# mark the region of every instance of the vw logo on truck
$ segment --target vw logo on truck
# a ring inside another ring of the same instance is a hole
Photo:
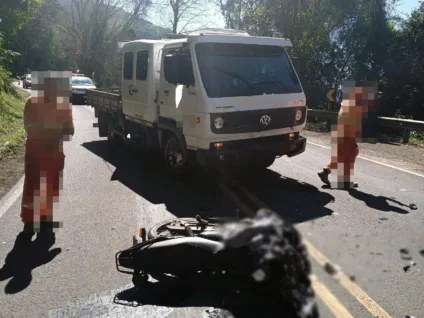
[[[268,126],[269,125],[271,121],[271,117],[267,115],[265,115],[260,118],[260,123],[265,126]]]

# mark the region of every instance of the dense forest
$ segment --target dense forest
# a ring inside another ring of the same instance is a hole
[[[337,87],[346,78],[373,80],[379,81],[381,94],[380,115],[424,120],[424,4],[419,5],[407,18],[398,17],[395,12],[396,0],[203,0],[213,1],[219,6],[226,21],[226,27],[245,30],[254,35],[290,38],[294,45],[291,54],[298,56],[300,66],[299,71],[310,108],[327,108],[326,93],[333,86]],[[116,78],[117,42],[141,38],[159,39],[169,32],[177,32],[181,23],[186,24],[202,13],[196,9],[202,7],[202,0],[167,0],[161,3],[154,3],[150,0],[1,0],[0,8],[0,91],[7,92],[10,88],[10,77],[36,70],[77,70],[93,78],[100,87],[113,86]],[[167,28],[156,26],[145,20],[147,13],[159,5],[168,6],[172,14]]]

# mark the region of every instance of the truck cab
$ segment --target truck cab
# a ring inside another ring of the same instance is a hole
[[[305,151],[306,139],[299,135],[306,124],[306,100],[303,89],[286,49],[292,45],[288,39],[252,36],[242,31],[215,29],[204,29],[180,39],[146,40],[131,41],[122,46],[121,88],[122,110],[121,136],[131,135],[146,140],[153,138],[157,143],[149,142],[164,150],[165,163],[171,171],[176,171],[172,167],[182,170],[187,164],[196,163],[206,166],[242,166],[269,167],[277,157],[285,155],[292,157]]]

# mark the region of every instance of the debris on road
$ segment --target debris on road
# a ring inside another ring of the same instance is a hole
[[[349,277],[351,281],[354,281],[352,282],[356,281],[356,279],[355,275],[350,275]]]
[[[377,255],[382,256],[383,254],[379,252],[375,253],[374,252],[370,252],[371,255]]]
[[[424,257],[424,249],[423,249],[419,251],[420,255]]]
[[[400,249],[401,257],[404,260],[412,260],[412,258],[409,253],[409,250],[405,248],[401,248],[403,249]]]
[[[403,267],[404,272],[407,272],[410,268],[412,266],[409,265],[407,265]]]
[[[406,315],[405,318],[417,318],[414,316]]]
[[[378,219],[384,221],[387,220],[389,219],[385,217],[384,217]]]
[[[328,262],[324,265],[324,269],[328,274],[333,275],[334,275],[340,270],[339,266],[336,265],[331,263],[332,262]]]

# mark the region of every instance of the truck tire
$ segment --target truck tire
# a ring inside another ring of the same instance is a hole
[[[119,147],[123,144],[123,140],[124,141],[122,137],[114,133],[114,128],[113,121],[110,119],[109,118],[107,133],[107,137],[109,146],[114,149],[114,148]]]
[[[178,179],[182,179],[188,176],[189,166],[187,152],[181,144],[176,136],[170,136],[166,141],[164,151],[164,157],[166,170],[174,177]]]
[[[105,112],[100,110],[98,112],[98,123],[99,137],[107,137],[108,135],[108,126],[110,119],[109,115]]]
[[[275,155],[264,155],[266,156],[262,156],[255,162],[255,166],[260,169],[265,169],[269,167],[274,163],[276,158]]]

